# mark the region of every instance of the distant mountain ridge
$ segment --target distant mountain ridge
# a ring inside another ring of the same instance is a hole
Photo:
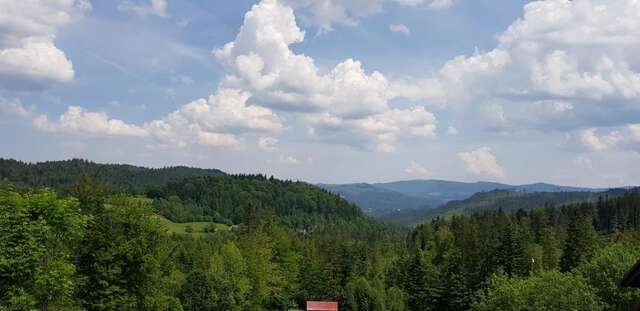
[[[421,223],[425,223],[437,217],[447,218],[452,216],[461,215],[468,215],[490,211],[494,211],[501,210],[507,213],[511,213],[521,210],[529,210],[542,207],[556,207],[562,205],[584,202],[591,202],[595,201],[600,197],[616,198],[624,195],[630,192],[638,192],[639,188],[614,188],[601,192],[585,191],[543,192],[520,192],[509,190],[496,190],[477,193],[466,199],[462,200],[451,201],[434,209],[406,211],[402,213],[389,214],[382,217],[385,221],[401,225],[413,225]]]
[[[578,191],[591,192],[597,192],[607,190],[605,189],[599,189],[556,185],[544,183],[537,183],[521,185],[513,185],[501,183],[480,181],[478,182],[461,182],[438,180],[409,180],[407,181],[401,181],[373,184],[374,186],[398,192],[403,194],[417,197],[430,198],[435,197],[444,202],[455,200],[465,199],[476,193],[497,190],[509,190],[519,192],[574,192]]]
[[[394,213],[406,213],[413,210],[417,211],[435,208],[452,201],[463,200],[469,198],[477,193],[498,190],[527,193],[548,192],[599,192],[607,190],[605,189],[565,186],[542,183],[537,183],[521,185],[514,185],[492,182],[460,182],[440,180],[409,180],[369,184],[365,183],[336,185],[328,184],[320,184],[319,186],[342,196],[347,200],[360,206],[368,214],[375,217],[385,218]]]
[[[338,194],[347,200],[361,207],[365,214],[376,217],[380,217],[390,213],[399,212],[406,210],[417,210],[434,207],[440,204],[440,201],[436,199],[417,197],[390,190],[365,183],[357,183],[355,184],[336,185],[322,184],[317,185],[331,192]]]

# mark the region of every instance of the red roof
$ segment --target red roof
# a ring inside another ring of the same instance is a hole
[[[336,302],[328,302],[312,301],[308,301],[307,304],[307,311],[338,311],[338,303]]]

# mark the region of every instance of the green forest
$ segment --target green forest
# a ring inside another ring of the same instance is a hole
[[[488,208],[438,215],[414,227],[397,227],[365,216],[360,208],[325,190],[304,182],[282,180],[260,175],[229,175],[220,171],[185,168],[148,169],[124,165],[107,165],[78,160],[32,164],[0,159],[0,310],[302,310],[309,299],[339,301],[341,310],[370,311],[431,310],[633,310],[640,302],[640,290],[618,286],[623,275],[640,257],[640,190],[617,190],[616,195],[603,194],[576,203],[550,204],[537,195],[532,203],[527,196],[509,197],[507,208]]]

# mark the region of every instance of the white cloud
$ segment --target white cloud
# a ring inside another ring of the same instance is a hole
[[[65,53],[57,48],[53,42],[53,38],[28,38],[23,40],[23,46],[16,48],[12,48],[0,50],[0,76],[8,77],[21,81],[25,80],[32,81],[36,83],[49,81],[54,82],[69,82],[73,80],[74,76],[74,70],[72,64],[66,57]]]
[[[211,95],[208,99],[199,99],[185,105],[161,119],[155,120],[139,125],[129,124],[121,120],[111,118],[104,113],[98,112],[90,112],[76,106],[70,106],[67,111],[54,121],[50,121],[45,114],[37,116],[17,103],[12,102],[0,103],[5,109],[32,120],[34,125],[40,130],[52,132],[60,132],[98,136],[126,136],[142,138],[146,138],[153,141],[156,146],[168,148],[182,148],[194,145],[201,145],[211,147],[225,147],[236,146],[240,144],[239,135],[247,133],[281,132],[284,128],[279,117],[267,108],[247,104],[251,94],[237,90],[220,88],[215,95]]]
[[[459,134],[459,130],[458,132],[457,128],[453,127],[454,126],[449,126],[447,129],[447,134],[451,136],[454,136]]]
[[[391,152],[396,150],[396,144],[399,139],[406,138],[436,139],[437,122],[435,116],[421,107],[415,107],[407,110],[393,109],[383,113],[372,115],[359,119],[345,119],[329,114],[316,115],[310,120],[312,136],[318,140],[333,143],[341,143],[363,149],[374,150],[382,152]]]
[[[407,6],[412,7],[423,6],[429,9],[435,10],[439,10],[448,8],[452,6],[455,0],[392,0],[402,6]]]
[[[394,97],[402,97],[415,102],[422,102],[431,106],[435,106],[443,108],[447,105],[449,93],[441,80],[433,78],[419,80],[407,78],[403,79],[398,79],[391,82],[390,87],[392,93]]]
[[[120,120],[114,119],[110,119],[105,113],[91,112],[84,111],[81,107],[73,106],[69,106],[67,111],[63,114],[55,121],[49,121],[45,115],[41,115],[33,119],[34,125],[41,130],[52,132],[57,132],[78,133],[96,135],[119,136],[123,136],[144,137],[148,135],[147,131],[141,127],[127,124]]]
[[[23,39],[31,37],[47,37],[51,35],[55,35],[60,28],[82,17],[87,11],[91,10],[91,5],[89,1],[79,0],[48,0],[38,1],[32,0],[10,1],[0,1],[0,46],[5,47],[14,45],[20,45]]]
[[[580,141],[583,146],[592,151],[606,151],[615,148],[640,152],[640,124],[628,124],[628,125],[614,129],[605,134],[598,135],[597,129],[593,128],[582,131],[580,135]]]
[[[67,58],[64,52],[57,48],[54,43],[55,36],[60,28],[82,17],[92,7],[88,1],[80,0],[64,0],[26,1],[0,1],[0,81],[3,88],[16,89],[30,89],[36,87],[43,87],[50,83],[68,82],[73,80],[74,74],[72,63]]]
[[[224,84],[249,90],[260,100],[261,104],[281,109],[311,111],[326,111],[343,116],[363,115],[385,111],[389,97],[388,83],[384,76],[378,72],[367,74],[359,61],[348,59],[339,64],[326,74],[322,75],[311,57],[293,52],[288,46],[304,41],[305,33],[297,25],[292,9],[274,0],[264,0],[252,8],[245,16],[245,21],[234,41],[215,51],[215,56],[229,68],[229,74],[226,78]]]
[[[291,156],[288,156],[280,155],[279,159],[281,163],[291,165],[297,165],[301,164],[301,161]]]
[[[149,131],[150,135],[163,144],[183,147],[194,144],[198,144],[215,147],[236,145],[240,143],[235,135],[251,132],[278,132],[284,129],[279,117],[270,110],[261,106],[247,105],[251,94],[237,90],[220,88],[215,95],[211,95],[208,99],[200,99],[187,104],[160,120],[155,120],[145,124],[145,128]]]
[[[279,151],[279,149],[278,145],[279,141],[275,138],[271,137],[262,137],[261,139],[260,137],[258,144],[261,149],[268,152],[275,152]]]
[[[446,63],[434,76],[412,81],[405,79],[392,82],[394,95],[438,105],[496,104],[503,106],[503,118],[496,114],[497,118],[509,121],[510,128],[531,127],[542,129],[555,128],[579,128],[597,120],[602,120],[602,110],[612,114],[606,117],[606,124],[628,122],[625,116],[629,111],[640,112],[640,107],[636,104],[640,96],[640,57],[637,52],[640,48],[640,2],[632,0],[609,1],[603,0],[545,0],[531,2],[524,6],[524,16],[512,23],[498,38],[498,45],[492,50],[485,52],[476,51],[472,56],[459,56]],[[423,2],[410,0],[404,4],[420,4]],[[532,114],[527,118],[526,113],[539,115],[536,121]],[[472,112],[483,111],[474,106]],[[572,122],[557,122],[568,119]],[[541,107],[545,111],[535,111]]]
[[[407,174],[418,176],[424,176],[428,174],[430,172],[425,167],[418,163],[414,161],[404,170]]]
[[[359,61],[347,59],[325,74],[321,74],[311,57],[293,52],[289,45],[302,42],[306,34],[297,26],[292,9],[275,0],[263,0],[246,14],[244,23],[234,41],[215,51],[216,57],[226,65],[229,73],[222,85],[249,90],[256,102],[273,109],[307,113],[315,137],[320,140],[387,152],[395,149],[395,142],[400,137],[413,136],[435,138],[436,116],[420,107],[406,110],[391,109],[387,103],[393,96],[391,87],[384,76],[378,72],[367,74]]]
[[[606,139],[596,136],[595,129],[589,129],[582,132],[581,141],[584,146],[591,150],[596,151],[600,151],[609,149],[611,147],[611,143],[606,141]]]
[[[3,97],[0,97],[0,109],[5,110],[5,111],[19,116],[24,118],[28,118],[33,115],[33,114],[32,110],[24,107],[19,100],[9,100]]]
[[[50,122],[45,118],[40,120],[42,129],[109,135],[125,135],[133,133],[149,138],[161,146],[187,147],[192,145],[223,146],[239,145],[244,133],[272,133],[284,130],[283,120],[272,110],[282,110],[303,121],[308,121],[313,139],[333,143],[345,144],[358,148],[388,152],[395,151],[398,141],[411,138],[434,139],[438,121],[432,113],[419,106],[408,109],[392,109],[388,102],[393,96],[390,85],[380,72],[366,73],[360,62],[350,59],[345,60],[323,75],[309,56],[294,53],[289,46],[303,41],[305,34],[297,25],[292,8],[283,5],[276,0],[263,0],[248,12],[236,39],[215,52],[216,57],[226,65],[229,73],[221,84],[217,94],[206,99],[199,99],[183,106],[163,118],[147,122],[141,125],[130,125],[118,120],[109,119],[105,114],[86,112],[74,106],[59,122]],[[189,83],[189,77],[175,76],[174,80]],[[94,129],[85,119],[100,120]]]
[[[352,26],[357,24],[358,19],[375,14],[382,11],[383,0],[283,0],[283,3],[292,7],[297,11],[297,15],[304,25],[318,28],[321,32],[325,32],[334,30],[334,25],[341,25]]]
[[[495,156],[491,153],[491,149],[488,147],[482,147],[473,151],[458,153],[458,158],[464,162],[467,171],[472,174],[480,177],[495,178],[501,179],[505,177],[504,169],[498,164]]]
[[[125,1],[118,5],[118,10],[135,14],[142,16],[154,15],[160,17],[165,18],[169,16],[167,12],[168,2],[165,0],[150,0],[149,4],[137,4],[133,2],[129,1]]]
[[[508,126],[509,121],[506,117],[504,109],[502,105],[498,104],[490,104],[483,107],[482,116],[484,120],[485,124],[488,128],[500,130]]]
[[[402,34],[406,36],[410,36],[411,35],[411,31],[410,30],[406,25],[402,24],[393,24],[389,26],[389,30],[392,32],[398,33]]]

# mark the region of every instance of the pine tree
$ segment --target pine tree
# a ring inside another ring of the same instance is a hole
[[[561,252],[559,248],[555,230],[548,228],[543,231],[542,238],[542,251],[543,255],[542,260],[542,265],[545,270],[552,270],[558,268],[561,254]]]
[[[594,252],[597,242],[597,233],[594,228],[592,223],[592,219],[590,215],[584,215],[576,214],[575,217],[571,217],[567,226],[567,238],[565,242],[561,259],[561,267],[562,271],[568,271],[579,265],[583,261],[588,259]]]

